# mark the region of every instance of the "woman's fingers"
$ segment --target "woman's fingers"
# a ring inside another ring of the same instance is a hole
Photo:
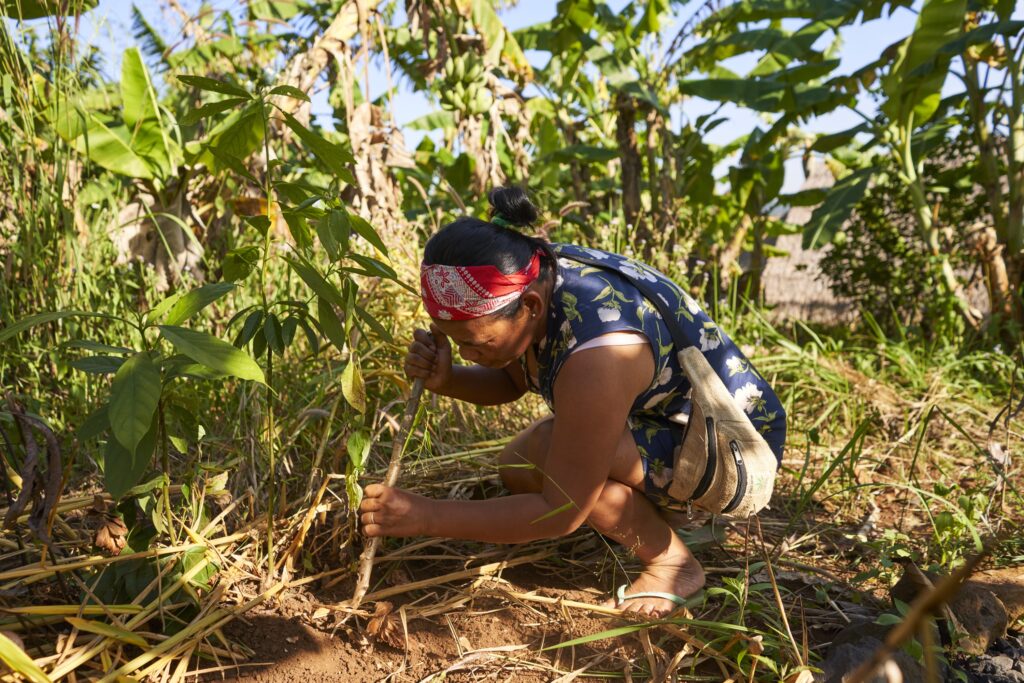
[[[436,359],[437,354],[437,350],[435,347],[429,346],[419,341],[413,341],[409,347],[409,355],[412,356],[414,355],[432,362]]]
[[[432,350],[436,348],[434,337],[428,331],[421,329],[416,329],[413,334],[414,340],[419,343],[430,348]]]

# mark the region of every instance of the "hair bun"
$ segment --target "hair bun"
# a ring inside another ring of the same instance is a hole
[[[538,219],[538,210],[530,201],[525,190],[516,186],[507,186],[492,189],[488,196],[488,200],[492,207],[492,216],[499,214],[509,223],[518,226],[529,226]]]

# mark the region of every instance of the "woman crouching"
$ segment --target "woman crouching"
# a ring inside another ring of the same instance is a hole
[[[629,548],[645,567],[631,586],[621,586],[609,604],[654,616],[665,615],[704,585],[703,569],[660,511],[692,507],[710,512],[746,516],[768,505],[785,437],[785,413],[775,393],[746,357],[682,289],[654,269],[622,256],[572,245],[550,244],[512,229],[533,224],[538,213],[520,188],[499,188],[489,196],[494,211],[490,222],[464,216],[445,226],[426,243],[421,270],[422,300],[432,320],[431,331],[416,330],[405,361],[405,372],[433,392],[483,406],[512,402],[530,391],[541,393],[552,413],[517,435],[500,454],[501,478],[512,495],[481,501],[433,500],[397,488],[369,485],[359,511],[367,536],[435,536],[499,543],[519,543],[568,535],[584,523]],[[452,345],[472,365],[452,364]]]

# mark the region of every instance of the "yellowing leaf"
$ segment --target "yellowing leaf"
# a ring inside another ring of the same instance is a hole
[[[80,630],[92,633],[137,646],[144,649],[149,646],[146,640],[134,632],[119,628],[103,622],[88,620],[76,617],[67,617],[64,619],[74,627]]]
[[[51,683],[51,680],[45,672],[37,666],[31,658],[7,636],[0,632],[0,660],[15,673],[20,674],[33,683]]]
[[[353,356],[342,372],[341,381],[342,392],[347,402],[360,413],[366,412],[366,399],[365,388],[357,359]]]

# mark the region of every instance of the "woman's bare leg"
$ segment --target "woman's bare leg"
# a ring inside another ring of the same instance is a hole
[[[599,499],[587,521],[596,530],[627,547],[646,568],[626,591],[626,595],[647,592],[666,592],[685,598],[699,590],[704,584],[704,572],[697,560],[643,492],[644,487],[642,462],[631,433],[625,430],[618,446],[609,477]],[[542,490],[543,471],[553,426],[551,417],[536,422],[513,439],[499,457],[501,476],[506,487],[514,493],[535,492]],[[667,613],[676,607],[670,600],[656,598],[638,598],[624,602],[622,608],[655,616]],[[614,605],[614,598],[606,604]]]

